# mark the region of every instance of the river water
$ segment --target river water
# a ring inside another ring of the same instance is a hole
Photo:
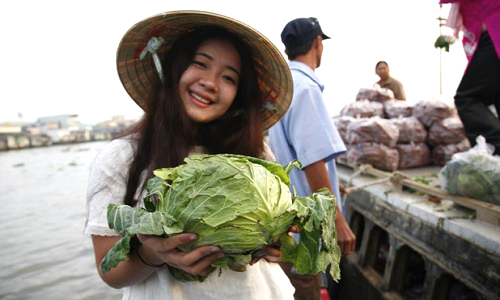
[[[93,142],[89,143],[56,146],[0,152],[0,204],[2,208],[0,215],[0,299],[120,299],[122,292],[109,287],[102,281],[97,273],[90,237],[83,233],[86,216],[86,191],[89,167],[98,150],[108,142]]]

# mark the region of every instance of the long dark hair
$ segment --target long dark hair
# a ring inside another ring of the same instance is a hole
[[[180,165],[194,145],[203,145],[209,154],[227,153],[240,154],[259,157],[263,155],[263,130],[259,113],[262,106],[263,101],[258,84],[251,50],[240,38],[223,28],[210,26],[201,28],[185,34],[177,40],[163,58],[164,82],[158,82],[154,88],[151,98],[148,103],[148,111],[131,131],[132,135],[137,137],[137,147],[129,171],[125,199],[125,204],[132,206],[137,204],[135,197],[137,189],[144,189],[142,174],[146,170],[146,176],[150,177],[154,169],[166,167],[174,167]],[[241,61],[241,75],[236,96],[231,106],[223,116],[209,123],[195,124],[188,118],[179,95],[179,81],[182,75],[192,62],[195,52],[203,42],[211,38],[218,38],[230,41],[239,53]]]

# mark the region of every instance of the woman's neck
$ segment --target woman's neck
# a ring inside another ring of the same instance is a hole
[[[391,76],[386,76],[388,77],[382,78],[381,77],[379,81],[381,85],[386,83],[386,82],[390,77]]]

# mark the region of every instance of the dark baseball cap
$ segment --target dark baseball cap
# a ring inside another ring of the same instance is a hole
[[[286,25],[281,34],[281,39],[287,49],[299,46],[313,39],[319,35],[324,39],[331,39],[323,33],[318,20],[313,17],[308,18],[298,18],[291,21]]]

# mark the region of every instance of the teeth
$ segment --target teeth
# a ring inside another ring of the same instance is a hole
[[[206,99],[205,99],[198,95],[193,93],[191,93],[191,96],[197,100],[205,104],[210,104],[210,101]]]

